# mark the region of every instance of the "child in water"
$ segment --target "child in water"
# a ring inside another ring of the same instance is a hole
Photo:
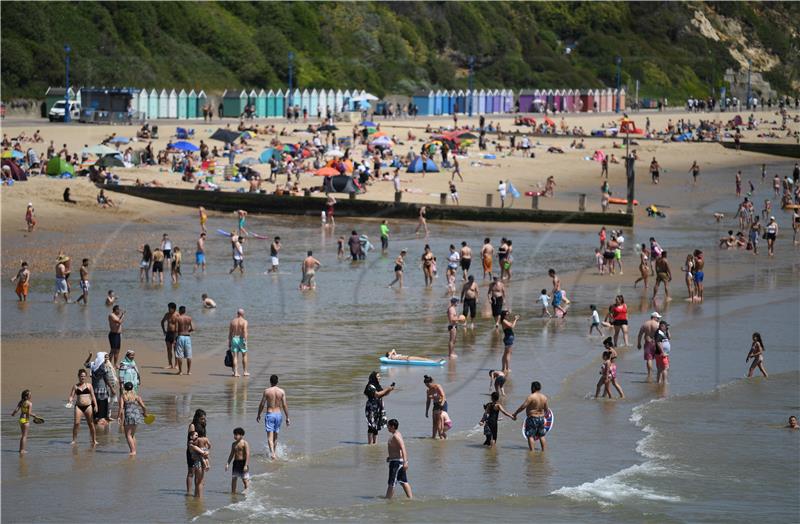
[[[542,306],[541,317],[545,317],[552,318],[552,315],[549,310],[550,298],[547,293],[546,289],[542,289],[538,301]]]
[[[115,303],[117,299],[116,295],[115,295],[113,290],[108,290],[108,291],[105,303],[106,303],[106,306],[113,306]]]
[[[337,259],[341,260],[345,258],[344,244],[345,240],[343,236],[340,236],[337,241]]]
[[[13,418],[19,411],[19,422],[21,433],[19,448],[19,453],[22,454],[28,453],[26,449],[28,432],[30,425],[30,421],[35,420],[40,423],[41,421],[38,416],[32,413],[31,391],[27,389],[21,392],[21,398],[11,415]]]
[[[600,326],[600,321],[599,314],[597,310],[595,305],[590,305],[591,314],[590,321],[589,335],[591,335],[593,330],[596,329],[599,335],[604,335]]]
[[[485,441],[483,445],[491,447],[495,446],[497,440],[498,430],[498,421],[499,413],[502,413],[508,417],[513,418],[499,402],[500,394],[496,391],[491,394],[491,402],[484,405],[484,413],[479,423],[484,429]]]

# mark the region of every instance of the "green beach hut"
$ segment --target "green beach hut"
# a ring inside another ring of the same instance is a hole
[[[187,118],[192,119],[197,118],[198,114],[197,97],[196,92],[192,89],[187,96],[186,105],[186,112]]]
[[[184,119],[188,118],[187,107],[187,102],[188,96],[184,89],[181,89],[177,96],[177,119]]]

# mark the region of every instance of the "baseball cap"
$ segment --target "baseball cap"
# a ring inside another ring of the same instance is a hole
[[[655,318],[660,319],[662,318],[662,315],[656,311],[655,311],[651,313],[651,318]]]

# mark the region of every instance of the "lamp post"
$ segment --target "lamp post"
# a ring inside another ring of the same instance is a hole
[[[294,53],[290,51],[288,54],[288,87],[289,93],[288,100],[290,108],[293,104],[293,80],[294,58]]]
[[[615,112],[618,113],[620,112],[620,102],[621,96],[620,92],[621,86],[621,69],[622,57],[618,55],[615,59],[617,70],[617,78],[616,95]]]
[[[64,118],[64,122],[67,123],[71,122],[71,109],[69,89],[70,89],[70,79],[69,75],[70,61],[70,55],[71,49],[69,45],[65,43],[64,47],[65,57],[65,77],[66,82],[65,87],[65,101]]]
[[[471,118],[473,114],[473,101],[474,79],[474,67],[475,57],[470,55],[468,63],[469,65],[468,88],[469,94],[467,103],[468,105],[468,114]]]
[[[751,100],[752,96],[751,87],[751,78],[752,64],[752,60],[748,59],[748,65],[747,88],[747,97],[746,106],[748,110],[751,108]]]

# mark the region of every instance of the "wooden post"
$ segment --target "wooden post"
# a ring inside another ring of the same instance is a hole
[[[356,194],[355,192],[351,192],[350,194],[349,192],[349,200],[356,200]]]
[[[585,212],[586,210],[586,194],[579,194],[579,212]]]
[[[440,193],[440,205],[446,205],[447,201],[447,193]]]
[[[486,207],[492,207],[493,195],[494,194],[486,194]]]
[[[402,193],[403,192],[396,191],[394,197],[394,202],[397,203],[401,203]]]
[[[537,210],[540,208],[538,207],[539,201],[539,195],[537,194],[533,194],[532,196],[531,205],[531,209]]]
[[[311,192],[310,188],[305,188],[303,191],[305,197],[309,197],[311,196]]]

